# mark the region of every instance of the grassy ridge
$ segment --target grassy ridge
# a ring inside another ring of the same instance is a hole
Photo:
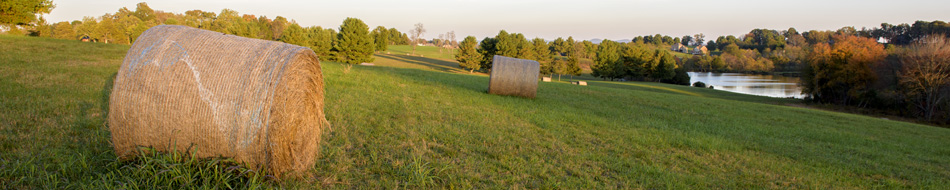
[[[18,188],[137,188],[193,186],[251,188],[261,186],[352,188],[421,188],[425,187],[526,188],[777,188],[861,189],[878,188],[937,188],[950,186],[950,130],[946,129],[848,114],[783,106],[789,100],[743,95],[706,89],[650,83],[594,82],[585,87],[559,83],[540,83],[537,100],[486,94],[488,76],[431,71],[433,66],[423,65],[418,69],[375,66],[355,66],[346,74],[339,63],[324,63],[327,119],[333,124],[310,179],[277,183],[223,159],[197,160],[183,155],[143,153],[145,158],[132,161],[115,161],[104,120],[109,79],[115,73],[128,47],[35,38],[0,36],[0,114],[0,186]],[[415,61],[433,65],[443,65],[426,59],[390,58],[411,66]]]

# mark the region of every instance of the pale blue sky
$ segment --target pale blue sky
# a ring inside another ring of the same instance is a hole
[[[318,1],[294,0],[268,1],[230,0],[176,0],[146,1],[152,9],[178,13],[196,9],[217,12],[225,8],[233,9],[242,14],[264,15],[270,18],[283,16],[305,26],[319,26],[337,28],[347,16],[361,19],[372,28],[379,25],[396,28],[407,33],[415,23],[423,23],[427,28],[426,38],[432,38],[449,31],[455,31],[458,40],[470,35],[480,38],[496,35],[501,28],[511,32],[523,33],[528,38],[541,37],[550,40],[557,37],[573,36],[577,39],[603,38],[616,40],[657,33],[676,37],[704,32],[707,40],[723,35],[740,35],[756,28],[783,30],[794,26],[798,31],[814,30],[833,30],[844,26],[867,27],[878,27],[882,22],[893,23],[911,23],[917,20],[937,20],[950,21],[950,1],[944,0],[756,0],[584,0],[573,1],[553,0],[386,0]],[[133,10],[140,0],[53,0],[57,7],[46,17],[49,22],[78,20],[85,16],[100,16],[106,13],[113,13],[123,6]]]

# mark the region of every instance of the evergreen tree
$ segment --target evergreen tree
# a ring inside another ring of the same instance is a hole
[[[565,42],[563,38],[559,37],[553,41],[551,45],[552,52],[559,56],[563,56],[565,51],[567,50],[563,49],[564,46],[563,45]]]
[[[577,76],[581,75],[581,69],[579,63],[580,56],[582,47],[579,47],[580,44],[576,42],[573,38],[569,36],[565,43],[567,47],[567,64],[565,68],[565,72],[562,74],[567,74]]]
[[[659,50],[655,50],[654,63],[654,68],[652,73],[650,73],[650,77],[657,81],[672,79],[676,75],[675,70],[677,67],[676,62],[672,55],[671,55],[666,51]]]
[[[619,43],[608,40],[603,40],[599,46],[594,61],[594,65],[591,67],[593,76],[605,79],[609,79],[612,80],[619,77],[620,75],[617,71],[620,64],[621,58],[619,54],[620,47]]]
[[[340,59],[339,61],[350,64],[358,64],[366,62],[373,62],[374,43],[372,38],[369,34],[369,28],[364,22],[356,18],[346,18],[340,28],[337,37],[337,43],[334,44],[334,48],[338,53]]]
[[[550,74],[553,70],[552,69],[552,54],[547,43],[544,39],[540,38],[535,38],[532,40],[533,48],[533,55],[535,56],[535,60],[539,62],[540,66],[540,75],[546,75]]]
[[[492,38],[486,37],[480,42],[478,50],[480,54],[482,54],[483,59],[482,60],[481,65],[480,67],[484,69],[490,70],[494,55],[497,55],[497,50],[496,46],[497,44],[497,40],[496,38]]]
[[[333,47],[333,43],[336,38],[336,32],[332,29],[324,29],[318,26],[319,27],[307,27],[307,34],[310,39],[310,44],[308,45],[322,61],[330,61],[331,56],[331,51]]]
[[[372,31],[372,35],[374,40],[375,46],[375,50],[378,51],[384,51],[388,49],[390,38],[389,30],[382,26],[378,26]]]
[[[477,50],[477,39],[473,36],[467,36],[459,45],[459,50],[456,55],[456,59],[459,63],[459,66],[464,69],[469,69],[470,73],[480,68],[482,60],[482,55]]]
[[[291,44],[303,46],[307,46],[311,44],[310,38],[306,31],[296,23],[292,23],[283,33],[281,37],[277,40],[279,41]]]

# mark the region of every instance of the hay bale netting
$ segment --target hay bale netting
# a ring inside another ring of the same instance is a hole
[[[488,92],[491,94],[519,96],[533,98],[536,96],[540,66],[538,62],[533,60],[519,59],[495,55],[493,59],[490,76],[489,88]]]
[[[190,151],[200,157],[230,157],[254,167],[266,167],[270,173],[278,177],[287,174],[296,175],[312,167],[316,160],[321,134],[328,125],[323,112],[324,102],[323,77],[317,56],[309,48],[278,42],[246,38],[182,26],[160,25],[149,29],[139,36],[128,52],[116,76],[109,106],[109,125],[116,154],[122,158],[135,156],[137,147],[152,147],[159,151]]]

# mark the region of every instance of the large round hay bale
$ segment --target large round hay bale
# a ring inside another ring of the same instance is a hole
[[[286,174],[295,175],[312,167],[316,160],[321,134],[329,126],[323,114],[324,100],[323,77],[317,56],[309,48],[278,42],[246,38],[182,26],[160,25],[149,29],[139,36],[128,52],[116,76],[110,99],[108,121],[116,154],[122,158],[135,156],[137,147],[152,147],[160,151],[189,151],[200,157],[230,157],[254,167],[263,167],[278,177]]]
[[[531,60],[513,58],[496,55],[493,58],[490,76],[489,87],[488,93],[492,94],[518,96],[533,98],[536,96],[540,66],[537,61]]]

